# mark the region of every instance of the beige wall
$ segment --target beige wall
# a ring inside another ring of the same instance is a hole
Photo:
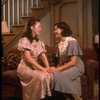
[[[50,12],[48,12],[41,20],[42,30],[40,34],[40,38],[43,42],[44,41],[45,44],[50,45]]]

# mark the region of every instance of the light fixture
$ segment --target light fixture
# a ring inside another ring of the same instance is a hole
[[[6,21],[2,21],[2,34],[4,34],[9,33],[9,29],[7,25]]]
[[[94,37],[94,48],[97,54],[97,57],[99,61],[99,34],[96,34]]]
[[[99,34],[96,34],[94,38],[94,43],[99,43]]]
[[[96,34],[94,38],[94,43],[99,44],[99,34]]]
[[[2,41],[4,42],[4,35],[3,37],[4,34],[8,34],[9,33],[9,29],[7,25],[6,21],[2,21]]]

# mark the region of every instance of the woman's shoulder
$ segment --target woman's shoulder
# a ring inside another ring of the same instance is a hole
[[[80,46],[80,45],[77,40],[78,39],[74,39],[70,41],[69,42],[68,46],[69,44],[69,48],[77,49],[75,48],[80,49],[81,49]]]
[[[19,41],[18,45],[18,49],[23,51],[27,48],[29,51],[31,49],[31,45],[29,41],[26,37],[22,37]]]
[[[77,39],[73,38],[70,40],[69,39],[69,43],[72,44],[77,44],[77,42],[78,44]]]

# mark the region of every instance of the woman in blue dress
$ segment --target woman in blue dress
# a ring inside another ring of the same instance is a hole
[[[60,38],[60,43],[59,41],[57,55],[55,55],[59,58],[59,62],[57,67],[53,67],[51,68],[54,73],[54,78],[52,83],[53,83],[52,85],[54,89],[55,90],[59,92],[66,93],[64,94],[70,95],[76,100],[82,100],[81,95],[82,95],[81,90],[81,85],[80,76],[84,74],[85,71],[83,61],[81,60],[81,56],[83,55],[82,51],[76,39],[72,37],[71,36],[72,33],[70,28],[69,25],[68,25],[64,22],[58,22],[60,23],[56,23],[54,29],[54,33],[56,37],[56,38]],[[66,100],[71,100],[73,99],[68,99],[68,96]]]

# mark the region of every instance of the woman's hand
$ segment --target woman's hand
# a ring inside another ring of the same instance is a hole
[[[44,68],[44,71],[50,73],[56,72],[60,71],[59,67],[55,67],[54,66],[50,67]]]
[[[42,70],[49,73],[51,73],[50,67],[47,67]]]
[[[56,72],[60,71],[59,68],[60,67],[50,67],[50,68],[52,72]]]

